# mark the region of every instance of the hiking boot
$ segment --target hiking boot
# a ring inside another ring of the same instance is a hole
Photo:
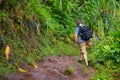
[[[82,63],[84,61],[82,60],[78,60],[79,63]]]
[[[90,66],[88,65],[87,63],[86,67]]]

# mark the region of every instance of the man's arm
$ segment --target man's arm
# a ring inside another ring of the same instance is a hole
[[[78,42],[78,35],[76,33],[74,36],[74,41],[77,42]]]

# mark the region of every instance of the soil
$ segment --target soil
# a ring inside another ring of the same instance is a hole
[[[37,64],[38,68],[32,68],[34,67],[27,64],[24,64],[21,66],[23,70],[24,69],[28,71],[23,73],[22,72],[12,73],[9,74],[4,76],[3,80],[90,80],[90,78],[94,75],[95,71],[93,67],[89,66],[85,66],[85,64],[83,63],[79,63],[78,61],[78,57],[74,56],[60,56],[62,57],[54,56],[50,56],[46,57],[44,61],[41,61]]]

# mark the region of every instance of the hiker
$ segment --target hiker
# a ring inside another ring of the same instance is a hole
[[[76,44],[77,42],[80,43],[80,59],[77,61],[81,62],[83,59],[84,58],[86,66],[88,66],[87,50],[86,52],[87,45],[89,45],[92,49],[92,39],[91,38],[87,40],[83,40],[82,36],[80,36],[78,35],[82,33],[78,31],[81,31],[81,28],[79,28],[85,26],[82,22],[81,20],[78,20],[76,24],[77,24],[77,26],[75,30],[75,35],[74,40]],[[83,35],[83,37],[84,37],[84,36]]]

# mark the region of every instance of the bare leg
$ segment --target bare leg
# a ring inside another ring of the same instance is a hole
[[[86,53],[84,54],[83,54],[86,65],[87,66],[88,66],[88,62],[87,55]]]
[[[91,49],[92,47],[92,38],[89,42],[87,42],[88,45]]]
[[[86,42],[82,43],[80,43],[81,51],[80,50],[81,54],[81,59],[84,58],[85,62],[85,63],[88,67],[88,62],[86,49]]]
[[[84,54],[80,53],[80,58],[81,62],[83,59],[83,55]]]

